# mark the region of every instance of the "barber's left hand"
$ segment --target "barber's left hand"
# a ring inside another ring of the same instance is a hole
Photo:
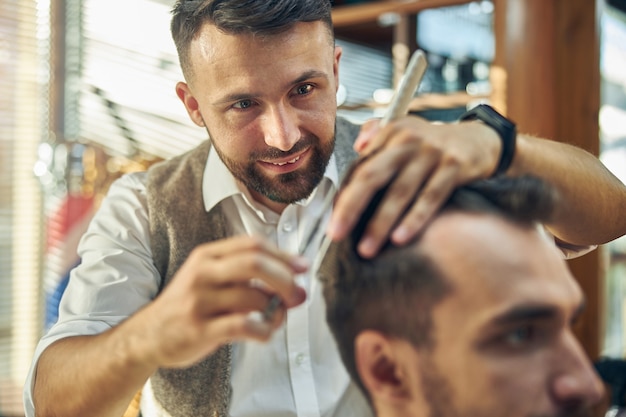
[[[336,200],[327,233],[332,240],[341,240],[351,231],[377,190],[392,182],[379,208],[368,225],[358,249],[362,257],[373,257],[389,238],[396,245],[403,245],[416,236],[423,227],[447,199],[455,187],[476,179],[490,177],[495,170],[501,149],[501,142],[495,131],[480,122],[468,122],[449,124],[436,124],[414,116],[407,116],[392,122],[383,128],[379,128],[379,120],[370,121],[364,125],[354,147],[361,156],[370,155],[353,173],[351,179],[340,192]]]

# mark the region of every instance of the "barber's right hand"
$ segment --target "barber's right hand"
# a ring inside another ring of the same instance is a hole
[[[306,297],[305,290],[296,284],[294,278],[308,269],[307,262],[303,258],[285,253],[256,237],[240,236],[201,245],[195,248],[169,284],[158,297],[138,314],[142,316],[145,347],[144,351],[156,367],[186,367],[198,361],[228,342],[240,340],[267,340],[284,319],[286,310],[302,303]],[[269,321],[263,319],[261,314],[252,312],[263,312],[273,295],[279,296],[282,303]]]

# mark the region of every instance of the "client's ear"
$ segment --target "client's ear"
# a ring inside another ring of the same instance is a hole
[[[382,402],[395,404],[395,406],[410,399],[412,395],[411,390],[411,364],[415,364],[414,349],[408,342],[388,336],[373,330],[366,330],[357,335],[355,342],[355,360],[358,373],[374,404]],[[418,368],[413,368],[414,372]]]

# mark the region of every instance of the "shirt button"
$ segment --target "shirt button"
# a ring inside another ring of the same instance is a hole
[[[283,231],[286,232],[291,232],[293,229],[293,227],[291,223],[287,223],[283,224]]]
[[[305,355],[301,353],[296,356],[295,361],[297,365],[302,365],[305,359]]]

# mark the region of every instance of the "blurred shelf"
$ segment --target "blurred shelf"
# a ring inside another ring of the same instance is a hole
[[[427,110],[457,108],[464,107],[473,102],[478,101],[489,100],[489,95],[470,95],[464,92],[456,92],[443,94],[434,93],[422,94],[412,100],[409,106],[409,112],[417,112]],[[385,108],[387,104],[377,103],[373,102],[364,103],[360,105],[343,105],[338,107],[343,110],[353,110],[372,109]]]
[[[377,1],[362,3],[335,6],[332,13],[333,23],[336,28],[340,29],[352,26],[377,22],[380,16],[387,13],[409,14],[407,15],[415,14],[423,10],[442,7],[453,6],[471,3],[472,0],[389,0],[385,1]]]

